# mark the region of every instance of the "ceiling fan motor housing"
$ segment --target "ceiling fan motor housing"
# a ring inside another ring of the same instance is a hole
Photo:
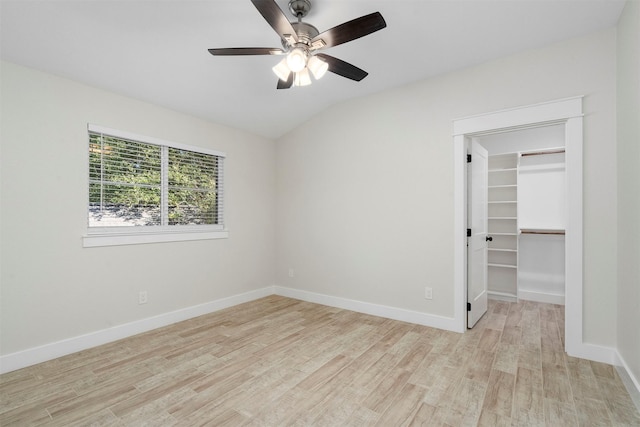
[[[296,32],[298,39],[298,43],[295,44],[295,46],[300,47],[309,48],[312,39],[318,35],[319,33],[318,29],[314,26],[305,22],[300,21],[291,23],[292,26]],[[288,40],[282,39],[282,44],[286,51],[291,45]]]

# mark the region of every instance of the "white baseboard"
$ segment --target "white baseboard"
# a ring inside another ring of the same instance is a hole
[[[274,294],[273,286],[256,290],[232,296],[148,318],[109,328],[33,348],[5,355],[0,357],[0,374],[12,371],[101,345],[185,320],[251,301]]]
[[[518,289],[518,299],[538,302],[545,303],[564,305],[565,303],[565,296],[563,295],[554,294],[530,291]]]
[[[629,393],[638,411],[640,412],[640,379],[634,376],[632,372],[626,362],[618,352],[616,352],[618,360],[617,367],[617,371]]]
[[[510,294],[502,292],[492,291],[487,291],[488,297],[489,299],[501,301],[512,302],[517,302],[518,300],[517,296]]]
[[[278,295],[310,302],[367,314],[441,329],[458,332],[459,328],[455,318],[451,318],[382,305],[338,297],[285,287],[275,286],[274,293]]]
[[[620,364],[619,358],[615,348],[602,346],[583,342],[577,345],[576,348],[567,348],[567,352],[570,356],[589,360],[608,364],[616,366]]]

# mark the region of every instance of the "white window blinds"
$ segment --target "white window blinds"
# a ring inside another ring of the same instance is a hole
[[[88,220],[89,228],[137,227],[147,230],[151,227],[169,229],[191,227],[204,227],[208,229],[224,229],[223,200],[223,178],[224,154],[216,152],[89,125],[89,191]]]

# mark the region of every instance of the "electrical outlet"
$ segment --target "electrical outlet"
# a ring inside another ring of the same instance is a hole
[[[433,297],[432,288],[430,287],[425,287],[425,299],[427,299],[431,300]]]
[[[289,268],[288,272],[288,276],[292,278],[295,276],[295,272],[293,268]]]
[[[147,291],[140,291],[139,293],[139,297],[138,302],[140,305],[145,304],[149,301],[148,300]]]

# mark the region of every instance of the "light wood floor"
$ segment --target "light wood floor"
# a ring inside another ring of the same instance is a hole
[[[640,417],[613,366],[569,357],[563,352],[563,306],[527,302],[511,303],[491,301],[488,313],[471,332],[458,334],[275,296],[269,297],[0,376],[0,425],[193,426],[379,425],[462,426],[540,425],[555,426],[640,426]]]

